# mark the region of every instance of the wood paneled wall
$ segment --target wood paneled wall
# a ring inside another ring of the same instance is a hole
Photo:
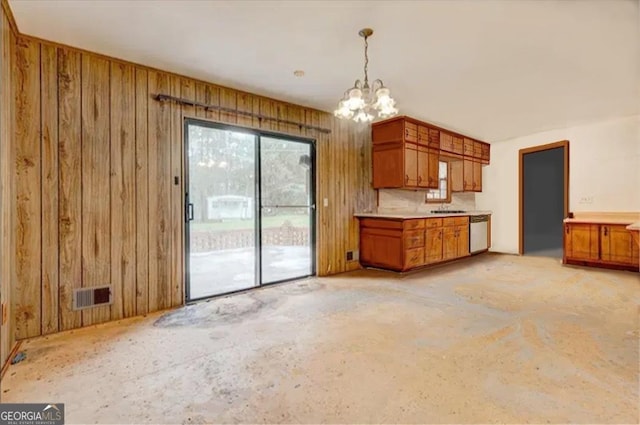
[[[16,338],[21,339],[123,318],[181,305],[184,299],[183,230],[183,186],[174,184],[174,176],[183,182],[183,118],[193,117],[315,138],[317,150],[317,262],[319,275],[328,275],[360,268],[357,262],[346,262],[346,251],[358,249],[358,224],[351,214],[374,205],[374,193],[370,184],[370,128],[335,120],[330,114],[227,88],[21,35],[15,45],[15,120],[17,199],[17,280],[13,299]],[[329,135],[284,124],[235,114],[154,101],[151,96],[159,92],[207,103],[333,129]],[[71,308],[73,288],[112,284],[114,299],[112,306],[74,312]],[[328,199],[328,207],[323,207],[323,198]]]
[[[13,66],[11,50],[15,42],[15,36],[10,18],[3,4],[0,8],[0,304],[5,310],[5,318],[0,313],[0,368],[6,362],[15,342],[11,292],[16,281],[15,276],[15,239],[16,235],[15,226],[15,182],[14,177],[15,147],[13,135],[13,117],[12,113],[13,99],[11,77]]]

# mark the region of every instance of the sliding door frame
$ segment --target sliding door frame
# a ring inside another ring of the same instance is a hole
[[[316,242],[317,228],[316,187],[316,139],[276,132],[211,121],[204,119],[185,117],[183,125],[183,152],[184,158],[183,163],[184,177],[183,181],[184,225],[184,277],[183,281],[185,298],[185,303],[190,303],[230,294],[248,291],[262,287],[305,278],[317,275],[317,251]],[[253,287],[230,291],[197,298],[190,298],[190,226],[188,202],[189,178],[189,161],[188,157],[189,141],[188,131],[190,124],[217,130],[238,132],[254,136],[255,170],[255,200],[254,204],[255,224],[255,283]],[[266,283],[262,282],[262,191],[261,137],[269,137],[299,143],[304,143],[309,145],[311,159],[310,176],[310,241],[311,268],[310,274]]]

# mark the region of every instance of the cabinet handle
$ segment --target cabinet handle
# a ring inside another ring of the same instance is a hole
[[[569,234],[570,232],[570,228],[567,224],[566,229],[566,234]]]
[[[408,183],[409,181],[409,177],[407,174],[405,177],[405,183]]]
[[[409,136],[409,132],[408,129],[405,129],[405,137],[408,137]]]
[[[607,236],[608,235],[608,231],[607,227],[604,227],[604,236]]]
[[[421,183],[422,181],[422,177],[420,176],[418,176],[418,183]]]

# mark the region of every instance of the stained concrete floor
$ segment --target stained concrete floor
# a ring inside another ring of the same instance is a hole
[[[31,340],[21,345],[28,359],[9,368],[1,387],[2,402],[64,402],[69,423],[209,423],[213,422],[290,423],[638,423],[638,404],[640,276],[634,273],[561,266],[556,259],[485,254],[462,262],[401,276],[385,272],[368,270],[334,277],[288,283],[138,318]]]

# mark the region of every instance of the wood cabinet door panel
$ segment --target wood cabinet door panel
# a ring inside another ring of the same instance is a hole
[[[476,162],[474,161],[472,165],[473,169],[473,180],[472,185],[473,191],[480,192],[482,191],[482,171],[481,164],[480,162]]]
[[[457,137],[458,136],[453,136],[452,141],[453,139],[453,152],[460,155],[464,155],[464,145],[463,138]]]
[[[425,224],[426,228],[438,228],[443,226],[443,219],[441,218],[429,218],[425,220]]]
[[[571,223],[565,223],[565,255],[568,259],[584,261],[599,261],[599,227],[597,224]]]
[[[427,146],[429,142],[429,128],[424,126],[418,126],[418,144],[421,145]]]
[[[626,225],[614,225],[602,224],[600,228],[601,254],[601,260],[603,261],[624,264],[632,264],[634,260],[633,255],[633,246],[635,243],[630,232],[626,230]]]
[[[440,132],[440,150],[442,150],[448,152],[453,152],[453,138],[451,134],[444,132]]]
[[[424,248],[419,248],[415,249],[409,249],[404,252],[404,265],[403,269],[406,270],[424,265],[425,264],[424,257]]]
[[[429,149],[427,158],[428,164],[427,187],[435,189],[439,188],[439,152],[433,149]]]
[[[375,189],[380,188],[399,188],[403,187],[405,183],[404,162],[404,151],[402,145],[400,144],[393,147],[381,146],[374,146],[372,154],[373,174],[373,186]]]
[[[463,161],[451,161],[449,171],[450,169],[450,180],[451,188],[452,192],[463,192],[464,190],[463,181],[464,183],[463,165]]]
[[[469,256],[469,229],[468,224],[464,225],[460,225],[456,227],[457,231],[457,257]]]
[[[434,263],[442,261],[443,253],[443,241],[442,236],[443,228],[427,228],[425,236],[425,263],[427,264]]]
[[[431,187],[430,182],[429,168],[430,164],[429,157],[429,153],[426,146],[419,146],[417,153],[417,183],[419,187],[423,188],[427,188]]]
[[[453,259],[457,257],[457,229],[454,227],[444,227],[442,230],[443,239],[442,258],[444,260],[448,260]]]
[[[403,253],[402,238],[388,235],[379,234],[374,231],[367,229],[362,229],[360,239],[360,258],[362,263],[366,265],[379,266],[386,267],[397,270],[403,269],[403,260],[402,255]]]
[[[436,129],[429,128],[429,139],[428,146],[432,148],[439,149],[440,145],[440,131]]]
[[[474,191],[473,185],[474,177],[473,161],[469,159],[463,159],[463,191]]]
[[[386,143],[392,142],[401,143],[404,139],[405,129],[404,120],[396,120],[382,124],[372,124],[372,140],[373,144]]]
[[[464,138],[463,147],[463,155],[467,157],[472,158],[474,155],[474,141],[470,139],[466,138]]]
[[[405,172],[404,185],[406,187],[418,187],[418,153],[416,145],[405,145],[404,150],[404,174]]]
[[[404,138],[405,142],[418,143],[418,127],[416,124],[406,121],[405,120],[405,125]]]

